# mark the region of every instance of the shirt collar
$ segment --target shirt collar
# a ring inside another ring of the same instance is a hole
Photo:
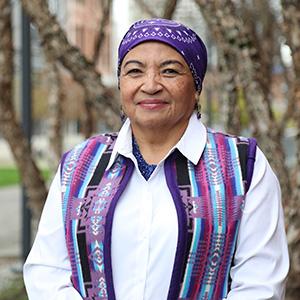
[[[199,162],[201,156],[205,146],[207,138],[207,132],[206,128],[203,124],[197,117],[194,112],[190,118],[188,126],[185,132],[181,138],[171,151],[176,148],[189,160],[195,165]],[[120,130],[108,164],[107,169],[111,167],[117,156],[120,154],[126,157],[132,157],[132,133],[129,119],[127,118]]]
[[[188,126],[185,132],[175,147],[190,161],[195,165],[197,165],[199,161],[205,147],[207,139],[207,130],[201,121],[197,117],[194,112],[190,118]]]
[[[118,136],[114,146],[113,149],[107,168],[108,169],[110,168],[118,155],[120,154],[127,157],[131,155],[132,153],[132,133],[129,119],[127,118],[121,128],[118,134]]]

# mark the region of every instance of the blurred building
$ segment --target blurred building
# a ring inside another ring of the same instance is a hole
[[[175,12],[173,16],[173,19],[185,24],[191,28],[201,36],[205,41],[206,37],[206,26],[198,6],[194,0],[178,0]],[[128,0],[129,12],[130,12],[129,17],[130,23],[143,18],[162,17],[165,5],[165,1],[155,0],[144,0],[145,6],[148,8],[143,7],[137,4],[138,0]]]
[[[65,20],[61,23],[71,44],[79,48],[81,52],[88,60],[96,65],[96,69],[101,73],[101,78],[104,83],[109,86],[116,85],[116,82],[113,69],[111,44],[112,34],[112,19],[110,14],[105,31],[105,39],[101,41],[102,45],[101,49],[97,55],[95,55],[96,49],[96,44],[99,39],[100,25],[105,8],[104,6],[107,1],[91,0],[68,0],[65,7],[66,11]],[[81,87],[67,74],[65,74],[64,80],[65,92],[65,116],[67,121],[68,132],[76,132],[80,131],[80,117],[83,107],[84,93]],[[94,116],[96,124],[99,123],[97,127],[101,130],[102,125],[97,118],[96,113]],[[73,105],[75,101],[78,105]]]
[[[71,0],[66,2],[67,15],[64,26],[70,42],[80,48],[82,52],[88,60],[93,61],[95,54],[95,47],[99,36],[100,24],[101,20],[103,17],[104,3],[107,1],[91,0]],[[101,72],[102,78],[106,83],[112,83],[113,69],[112,71],[111,46],[111,16],[109,16],[108,26],[106,26],[105,37],[100,53],[96,56],[99,58],[97,65],[97,69]]]
[[[102,19],[105,0],[48,0],[50,9],[64,29],[71,44],[79,48],[86,58],[92,61],[95,53],[95,44],[99,35],[100,20]],[[147,11],[139,5],[137,0],[114,0],[112,10],[106,30],[106,35],[96,68],[101,72],[103,82],[109,86],[115,86],[117,82],[116,76],[117,56],[117,47],[122,37],[130,24],[139,19],[162,15],[165,1],[153,0],[144,0],[151,11]],[[173,19],[186,24],[199,34],[207,44],[209,68],[205,81],[203,93],[202,92],[204,114],[211,115],[211,110],[218,111],[221,95],[219,94],[216,70],[217,62],[217,51],[209,31],[198,7],[193,0],[179,0]],[[48,107],[49,85],[47,65],[39,40],[38,32],[32,26],[32,48],[34,116],[36,124],[35,133],[46,132],[46,121],[48,114]],[[66,97],[64,118],[66,121],[67,132],[78,132],[84,94],[79,84],[75,83],[69,73],[62,68],[63,78],[62,82]],[[19,75],[20,48],[20,1],[13,1],[15,7],[14,11],[16,62],[16,74]],[[276,72],[273,79],[275,84],[273,91],[278,103],[284,105],[285,87],[282,72]],[[16,90],[16,107],[19,108],[19,77],[16,76],[15,86]],[[220,120],[217,116],[214,120]]]

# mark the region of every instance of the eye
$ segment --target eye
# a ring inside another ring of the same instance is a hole
[[[132,68],[128,70],[124,73],[127,75],[137,75],[142,73],[142,70],[138,68]]]
[[[163,69],[162,72],[163,74],[170,75],[176,75],[180,73],[175,69],[173,68],[165,68],[167,69]]]

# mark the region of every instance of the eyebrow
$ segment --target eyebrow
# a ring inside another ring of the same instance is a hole
[[[160,66],[162,67],[166,66],[170,64],[177,64],[183,67],[185,66],[179,61],[177,60],[167,60],[163,62],[162,62]]]
[[[177,60],[167,60],[163,62],[160,65],[160,67],[164,67],[171,64],[177,64],[183,67],[185,66],[179,61]],[[145,66],[144,65],[141,61],[137,60],[131,60],[127,61],[124,65],[125,68],[128,64],[134,63],[132,64],[137,64],[141,66]]]
[[[128,64],[134,63],[132,64],[137,64],[141,66],[143,66],[145,65],[141,62],[137,60],[131,60],[127,61],[124,65],[125,68]]]

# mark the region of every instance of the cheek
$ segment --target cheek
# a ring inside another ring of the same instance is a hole
[[[196,102],[196,92],[194,86],[194,84],[181,82],[179,81],[176,85],[176,92],[178,100],[182,99],[183,104],[188,105],[186,106],[192,105],[194,108],[194,106]]]
[[[126,113],[128,112],[129,109],[130,111],[130,105],[131,101],[130,100],[130,96],[129,98],[126,94],[122,93],[121,92],[120,99],[120,103],[123,111]]]
[[[180,78],[173,83],[174,84],[173,88],[176,89],[177,93],[188,95],[192,95],[193,93],[193,98],[195,98],[194,96],[196,92],[195,87],[195,86],[194,82],[192,78],[189,78],[181,79]]]
[[[181,80],[178,80],[175,85],[177,86],[175,87],[179,90],[177,91],[183,91],[187,89],[187,83]]]
[[[121,102],[125,102],[129,100],[127,99],[130,98],[130,86],[128,86],[128,84],[120,82],[120,96]]]
[[[136,86],[136,82],[132,80],[123,79],[123,81],[121,78],[120,83],[120,92],[121,98],[128,99],[128,98],[132,98],[136,92],[137,87]]]
[[[125,84],[120,85],[120,102],[122,109],[124,112],[124,113],[128,115],[133,108],[133,94],[130,88]]]

